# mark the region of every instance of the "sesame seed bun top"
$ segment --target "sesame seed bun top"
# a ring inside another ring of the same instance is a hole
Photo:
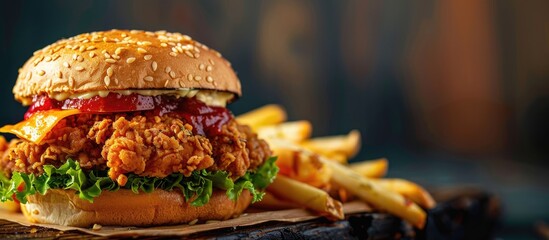
[[[231,92],[239,96],[241,95],[241,87],[240,82],[229,62],[216,51],[179,33],[168,33],[164,31],[153,32],[120,30],[87,33],[61,40],[35,52],[33,56],[26,62],[20,70],[13,92],[16,99],[26,105],[30,104],[33,96],[44,94],[52,95],[61,93],[76,94],[95,91],[111,91],[135,89],[175,89],[179,88],[200,89],[207,89]]]

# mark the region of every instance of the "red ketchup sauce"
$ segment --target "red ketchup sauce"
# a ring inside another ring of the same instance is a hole
[[[85,113],[102,114],[106,113],[129,112],[143,111],[146,114],[153,114],[157,116],[162,116],[166,114],[174,115],[181,118],[185,119],[187,123],[193,126],[193,133],[208,136],[214,136],[221,133],[221,127],[234,118],[229,110],[223,107],[208,106],[203,102],[194,98],[167,96],[145,96],[137,94],[124,95],[116,93],[110,93],[105,97],[95,96],[88,99],[67,99],[62,101],[58,101],[47,96],[38,96],[33,99],[33,103],[25,114],[25,119],[27,119],[37,112],[55,109],[78,109]]]

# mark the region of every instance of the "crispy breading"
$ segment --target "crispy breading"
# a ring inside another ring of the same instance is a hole
[[[9,145],[0,139],[0,151],[4,145],[5,151],[0,160],[0,167],[8,176],[14,171],[38,174],[43,172],[42,165],[49,164],[59,166],[68,158],[78,161],[83,169],[109,169],[109,176],[121,185],[125,184],[128,172],[142,176],[163,177],[173,173],[181,173],[188,176],[194,171],[203,169],[228,171],[232,178],[242,177],[249,168],[254,169],[261,165],[271,152],[267,144],[247,127],[238,124],[233,119],[222,127],[220,134],[208,137],[193,134],[192,127],[183,120],[174,116],[165,115],[161,117],[140,113],[104,115],[81,114],[62,119],[40,145],[17,139],[11,141]]]

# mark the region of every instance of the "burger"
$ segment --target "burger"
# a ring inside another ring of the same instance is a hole
[[[88,33],[61,40],[37,51],[20,69],[13,91],[16,100],[29,107],[22,122],[0,128],[0,132],[14,134],[19,137],[8,142],[0,138],[0,201],[19,201],[24,215],[33,222],[86,227],[95,224],[125,226],[147,226],[227,219],[241,214],[250,203],[261,199],[264,190],[272,181],[278,171],[268,145],[247,126],[237,123],[226,106],[241,96],[241,85],[229,62],[217,52],[185,35],[177,33],[117,30]]]

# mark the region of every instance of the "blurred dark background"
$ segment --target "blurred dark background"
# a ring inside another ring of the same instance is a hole
[[[287,107],[291,120],[308,119],[313,123],[315,136],[343,134],[358,128],[363,134],[363,149],[355,161],[385,156],[390,160],[390,176],[407,178],[434,189],[455,186],[477,186],[499,195],[504,205],[504,220],[497,236],[521,239],[536,237],[535,223],[549,220],[549,73],[549,1],[540,0],[522,1],[503,0],[407,1],[253,1],[249,0],[223,1],[34,1],[22,0],[0,2],[0,69],[4,77],[0,78],[0,125],[21,121],[25,109],[13,99],[11,89],[16,79],[18,68],[37,50],[59,39],[85,32],[113,29],[167,30],[184,33],[219,51],[231,61],[242,82],[244,97],[230,107],[236,115],[271,102]]]

